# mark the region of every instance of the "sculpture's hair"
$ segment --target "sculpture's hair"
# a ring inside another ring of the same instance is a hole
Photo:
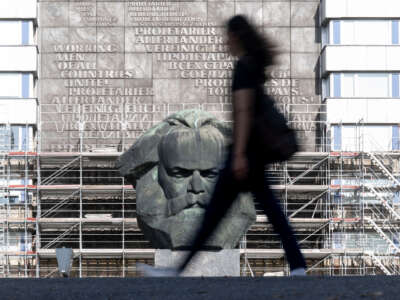
[[[161,137],[158,147],[158,154],[160,159],[162,159],[163,153],[162,149],[167,145],[169,139],[175,139],[176,141],[189,142],[190,143],[194,138],[199,139],[206,139],[220,146],[222,152],[225,145],[228,141],[230,137],[229,131],[228,131],[226,126],[223,126],[221,121],[218,121],[215,117],[210,114],[199,111],[190,110],[186,110],[170,116],[165,120],[170,126],[168,132]]]
[[[231,127],[218,120],[212,115],[206,112],[198,110],[184,110],[168,116],[164,121],[151,128],[145,133],[117,160],[116,165],[122,176],[125,176],[135,187],[136,181],[159,163],[159,146],[163,139],[171,133],[183,130],[187,131],[203,129],[203,130],[216,128],[217,132],[210,130],[212,138],[220,140],[219,133],[221,134],[225,143],[230,141],[232,134]]]
[[[203,111],[195,110],[183,110],[168,117],[165,121],[167,123],[170,125],[170,130],[175,130],[177,127],[184,128],[198,129],[207,126],[215,127],[225,138],[230,138],[232,133],[230,127],[223,124],[223,122],[218,120],[212,115]]]

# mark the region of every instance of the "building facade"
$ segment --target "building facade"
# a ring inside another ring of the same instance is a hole
[[[35,263],[35,256],[32,245],[32,240],[34,235],[33,208],[33,193],[28,187],[32,186],[34,179],[29,175],[32,171],[34,156],[31,152],[35,147],[37,133],[38,108],[37,89],[38,67],[37,28],[37,7],[34,1],[3,1],[0,5],[0,25],[1,29],[0,48],[1,55],[0,66],[0,169],[0,242],[1,246],[0,263],[0,270],[1,276],[30,276],[29,271]]]
[[[184,109],[202,109],[227,122],[231,120],[230,86],[234,59],[227,54],[224,42],[224,20],[235,14],[244,14],[279,47],[278,63],[267,71],[270,79],[264,86],[298,134],[301,150],[287,163],[270,166],[267,173],[293,227],[309,267],[308,274],[341,275],[399,274],[399,122],[398,111],[400,60],[399,34],[400,4],[395,0],[325,0],[147,1],[2,0],[0,4],[0,219],[0,277],[58,277],[55,249],[64,246],[74,249],[72,276],[137,276],[135,263],[139,261],[152,264],[155,251],[138,228],[136,220],[135,190],[119,174],[114,165],[115,159],[134,142],[137,137],[172,113]],[[242,276],[282,275],[290,273],[280,243],[264,215],[258,214],[257,221],[239,243]]]

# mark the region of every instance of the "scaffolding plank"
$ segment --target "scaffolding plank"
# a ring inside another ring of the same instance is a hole
[[[154,258],[155,249],[81,249],[83,250],[73,249],[74,255],[75,256],[83,255],[81,256],[85,258],[105,258],[120,257],[124,256],[126,258],[146,258],[150,259]],[[361,249],[326,249],[302,249],[301,251],[306,259],[318,259],[326,257],[330,255],[336,255],[359,256],[364,255],[364,251]],[[247,256],[247,258],[254,259],[271,259],[282,258],[284,255],[284,249],[240,249],[240,253]],[[39,249],[37,252],[40,258],[54,258],[56,254],[54,249]]]

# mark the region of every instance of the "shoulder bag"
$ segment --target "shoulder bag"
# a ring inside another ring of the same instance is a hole
[[[299,150],[298,144],[294,130],[289,127],[283,114],[275,107],[273,99],[269,95],[264,95],[263,102],[260,106],[261,111],[257,112],[254,121],[254,133],[260,146],[266,160],[266,163],[281,162],[288,160],[293,154]]]

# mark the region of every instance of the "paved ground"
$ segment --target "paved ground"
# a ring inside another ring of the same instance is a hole
[[[99,300],[130,299],[148,300],[190,299],[244,300],[251,299],[263,300],[268,299],[285,300],[320,299],[325,300],[360,299],[364,300],[373,299],[400,299],[400,277],[386,277],[382,276],[364,277],[315,277],[298,278],[285,277],[277,278],[144,278],[122,279],[105,278],[97,279],[93,278],[77,279],[0,279],[0,299],[12,300],[17,299],[29,300],[44,299],[71,299],[78,300],[82,299]]]

